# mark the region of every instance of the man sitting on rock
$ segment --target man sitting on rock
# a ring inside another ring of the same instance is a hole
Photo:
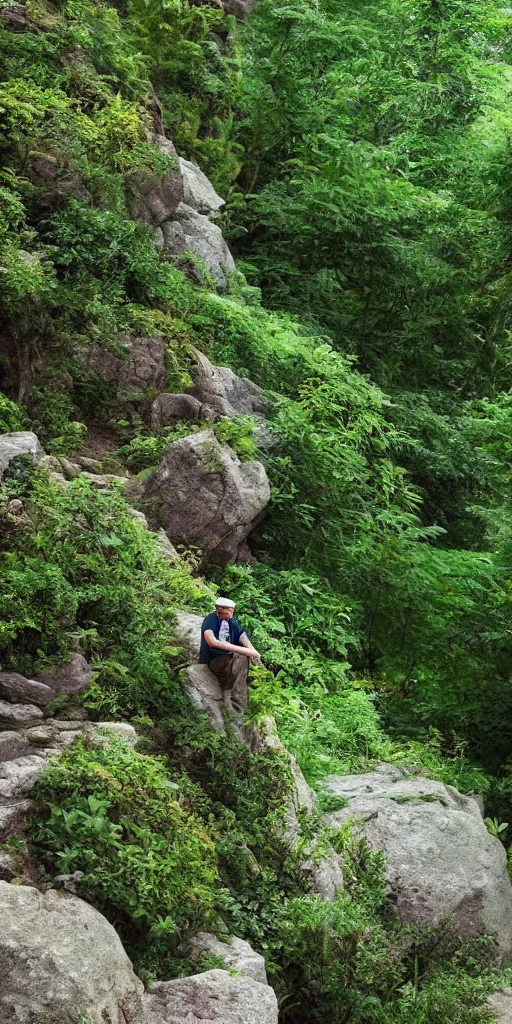
[[[235,602],[227,598],[218,596],[215,605],[215,611],[207,616],[202,623],[201,634],[200,663],[209,665],[210,670],[216,675],[223,691],[225,705],[234,712],[238,719],[247,706],[248,699],[247,690],[247,681],[249,660],[257,662],[261,656],[251,643],[246,633],[234,617]]]

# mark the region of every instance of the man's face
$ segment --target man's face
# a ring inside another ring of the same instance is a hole
[[[234,609],[230,608],[220,607],[216,606],[216,614],[220,620],[229,620],[233,617]]]

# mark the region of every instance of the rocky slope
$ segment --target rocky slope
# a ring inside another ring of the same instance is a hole
[[[272,826],[301,881],[293,892],[307,892],[324,913],[354,884],[335,845],[347,821],[375,853],[384,853],[387,900],[403,925],[436,926],[448,919],[462,941],[492,935],[495,959],[509,960],[512,952],[512,893],[501,843],[486,831],[478,801],[430,779],[385,764],[359,776],[329,776],[322,791],[342,800],[343,807],[326,815],[293,756],[284,748],[271,717],[239,727],[226,720],[221,689],[214,675],[195,660],[201,617],[186,610],[177,613],[173,631],[179,650],[183,650],[181,694],[201,716],[195,728],[208,734],[208,744],[236,742],[263,758],[276,755],[290,782],[286,797]],[[265,420],[267,400],[258,386],[224,366],[215,366],[199,349],[188,347],[190,376],[174,391],[165,335],[131,331],[118,334],[115,348],[101,340],[73,343],[72,355],[85,379],[108,388],[109,399],[156,432],[180,424],[184,435],[165,444],[150,472],[136,473],[117,463],[116,472],[104,472],[105,454],[86,448],[62,456],[48,455],[32,430],[8,431],[0,437],[0,476],[16,472],[22,458],[39,466],[62,492],[83,482],[101,496],[118,490],[126,498],[126,511],[158,545],[161,557],[179,568],[189,547],[195,548],[196,568],[254,561],[251,536],[265,514],[272,493],[261,455],[273,442]],[[225,942],[210,932],[189,933],[179,949],[200,971],[184,977],[141,984],[112,924],[98,910],[73,893],[84,873],[24,876],[7,844],[1,860],[0,1024],[218,1024],[278,1024],[278,998],[267,982],[264,958],[237,935]],[[0,827],[2,840],[21,836],[28,818],[37,810],[31,790],[49,765],[80,740],[88,749],[107,744],[113,731],[126,746],[138,742],[134,727],[126,722],[88,722],[78,695],[86,695],[93,681],[92,668],[77,650],[31,679],[17,672],[0,673]],[[161,131],[148,133],[148,142],[165,162],[165,172],[130,171],[131,217],[154,231],[154,244],[170,265],[184,267],[195,282],[226,291],[237,270],[216,218],[225,203],[197,164],[178,156],[172,142]],[[60,202],[65,179],[50,154],[30,157],[30,177],[49,205]],[[250,458],[242,457],[215,429],[239,416],[252,417]],[[15,530],[25,515],[23,499],[10,499],[5,517]],[[235,871],[246,856],[255,874],[264,873],[237,834]],[[489,1004],[506,1019],[509,994],[504,991]],[[58,699],[64,697],[74,717],[61,718]],[[224,4],[228,12],[245,13],[251,4]],[[203,969],[205,953],[225,964]],[[16,8],[17,30],[25,27],[23,8]],[[106,546],[119,544],[114,534],[106,534]],[[78,193],[81,182],[73,180],[70,187]],[[20,379],[20,396],[27,382]]]

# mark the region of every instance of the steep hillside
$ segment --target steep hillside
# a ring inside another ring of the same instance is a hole
[[[0,1024],[161,1024],[212,1018],[223,1024],[276,1024],[276,991],[282,1023],[485,1024],[507,1008],[508,995],[487,996],[510,982],[512,889],[505,869],[510,807],[511,688],[509,466],[512,423],[508,376],[510,13],[491,2],[409,0],[405,3],[258,2],[245,23],[250,5],[143,2],[4,3],[0,3],[0,581],[0,872],[7,938],[0,940]],[[251,668],[248,709],[242,723],[226,713],[215,675],[196,662],[200,623],[220,590],[232,597],[264,664]],[[56,971],[44,974],[45,950]]]

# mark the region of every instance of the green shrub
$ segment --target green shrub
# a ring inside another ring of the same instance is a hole
[[[189,809],[182,809],[179,797],[163,764],[156,758],[136,753],[120,740],[109,739],[103,748],[90,749],[81,741],[47,771],[37,785],[36,796],[39,806],[39,819],[32,832],[34,848],[48,868],[54,873],[85,872],[80,887],[81,892],[107,912],[109,916],[155,937],[165,936],[176,945],[181,932],[197,930],[212,923],[216,888],[219,883],[215,845],[204,825]]]
[[[14,402],[9,399],[0,392],[0,433],[6,433],[26,429],[28,423],[26,413]]]
[[[257,453],[256,443],[253,439],[253,430],[257,422],[254,418],[243,416],[238,416],[233,419],[223,417],[214,424],[214,431],[217,438],[221,443],[228,444],[236,453],[242,462],[249,461],[255,458]]]
[[[51,483],[46,473],[39,470],[31,475],[29,492],[25,489],[26,520],[23,528],[10,538],[6,550],[0,552],[0,571],[3,582],[0,599],[0,656],[3,664],[32,676],[38,665],[78,647],[96,664],[97,688],[86,699],[99,716],[108,711],[114,716],[144,713],[159,706],[164,711],[182,704],[175,666],[177,650],[173,644],[172,619],[174,607],[199,602],[203,593],[200,581],[194,581],[185,565],[170,566],[159,552],[153,535],[130,517],[123,497],[118,492],[98,493],[80,476],[61,491]]]

